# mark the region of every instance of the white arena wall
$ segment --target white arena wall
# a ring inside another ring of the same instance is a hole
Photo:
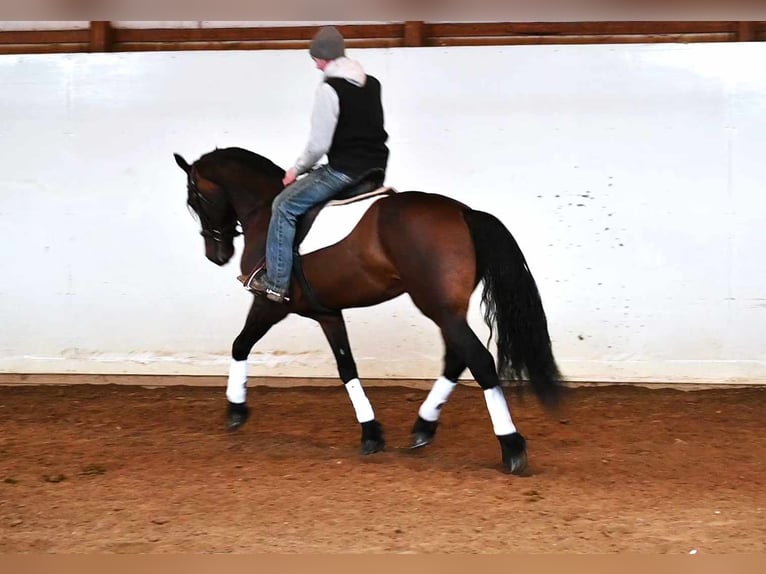
[[[766,121],[766,44],[691,44],[427,48],[350,50],[383,84],[391,157],[387,183],[396,187],[443,193],[499,216],[516,236],[538,282],[546,308],[555,353],[565,376],[572,381],[766,383],[766,201],[763,194]],[[185,178],[171,157],[177,151],[191,161],[213,148],[241,145],[288,167],[305,142],[313,90],[320,77],[304,51],[186,52],[0,56],[0,373],[41,373],[226,375],[231,341],[242,325],[251,298],[236,281],[236,261],[220,269],[205,260],[198,225],[185,208]],[[362,378],[433,379],[440,371],[442,345],[437,331],[404,296],[377,307],[346,312],[351,339]],[[272,330],[253,350],[250,371],[253,376],[337,377],[332,355],[317,325],[292,316]],[[471,321],[485,338],[478,305],[473,305]]]

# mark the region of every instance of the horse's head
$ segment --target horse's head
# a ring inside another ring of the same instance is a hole
[[[187,204],[198,216],[205,245],[205,254],[208,260],[220,266],[226,264],[232,257],[234,253],[234,237],[240,234],[237,228],[237,215],[223,188],[211,180],[204,177],[194,165],[189,165],[184,158],[174,153],[175,161],[187,175]]]

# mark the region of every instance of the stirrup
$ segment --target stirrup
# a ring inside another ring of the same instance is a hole
[[[248,275],[240,275],[238,279],[246,289],[254,293],[261,294],[266,294],[269,289],[262,281],[262,279],[266,272],[265,266],[258,266]]]
[[[259,266],[249,275],[240,275],[238,279],[248,291],[258,295],[263,295],[270,301],[278,303],[288,303],[290,298],[268,287],[262,280],[266,274],[266,270],[265,266]]]
[[[276,291],[270,288],[266,288],[264,292],[266,298],[272,302],[281,303],[288,303],[291,299],[285,295],[283,295]]]
[[[261,275],[265,273],[266,262],[265,257],[260,259],[260,260],[250,272],[238,276],[237,279],[247,289],[251,291],[255,291],[254,290],[251,285],[256,276]]]

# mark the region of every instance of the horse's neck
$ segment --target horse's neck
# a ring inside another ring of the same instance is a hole
[[[235,205],[239,221],[243,229],[244,241],[244,248],[240,264],[243,273],[250,272],[265,256],[265,252],[268,229],[271,216],[271,201],[264,203]]]
[[[270,208],[265,208],[252,214],[247,221],[241,221],[245,242],[246,251],[252,252],[252,256],[259,259],[265,256],[265,248],[269,223],[271,214]]]
[[[271,204],[282,188],[280,180],[273,180],[264,181],[256,178],[250,185],[249,189],[256,190],[248,192],[241,191],[244,186],[240,183],[232,188],[238,191],[229,191],[229,199],[240,223],[247,234],[252,227],[256,231],[262,229],[265,235],[266,227],[262,225],[264,217],[267,225],[270,217]]]

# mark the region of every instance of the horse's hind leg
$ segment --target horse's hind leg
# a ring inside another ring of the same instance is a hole
[[[426,398],[419,408],[418,416],[411,432],[411,448],[420,448],[430,443],[434,438],[442,408],[457,385],[458,379],[466,367],[466,362],[445,342],[445,352],[442,376],[436,380]]]
[[[440,327],[448,353],[445,359],[445,373],[450,365],[453,374],[461,367],[466,366],[482,389],[495,434],[500,444],[503,466],[512,474],[525,474],[527,467],[526,442],[514,425],[499,379],[492,355],[468,325],[464,311],[453,310],[460,307],[453,305],[437,305],[433,297],[423,298],[411,292],[413,301],[424,314],[432,319]],[[420,429],[430,430],[426,423],[421,423]],[[419,412],[419,419],[423,418]]]
[[[450,315],[437,321],[441,329],[445,340],[465,362],[474,377],[482,389],[494,431],[501,445],[502,459],[505,468],[513,474],[524,474],[527,468],[526,441],[515,427],[501,386],[492,355],[479,339],[462,316]]]
[[[384,450],[385,442],[382,425],[375,418],[373,409],[363,389],[351,351],[345,323],[341,311],[331,315],[323,315],[314,317],[319,323],[331,347],[335,357],[340,377],[352,403],[357,419],[361,427],[361,445],[360,452],[365,455]]]

